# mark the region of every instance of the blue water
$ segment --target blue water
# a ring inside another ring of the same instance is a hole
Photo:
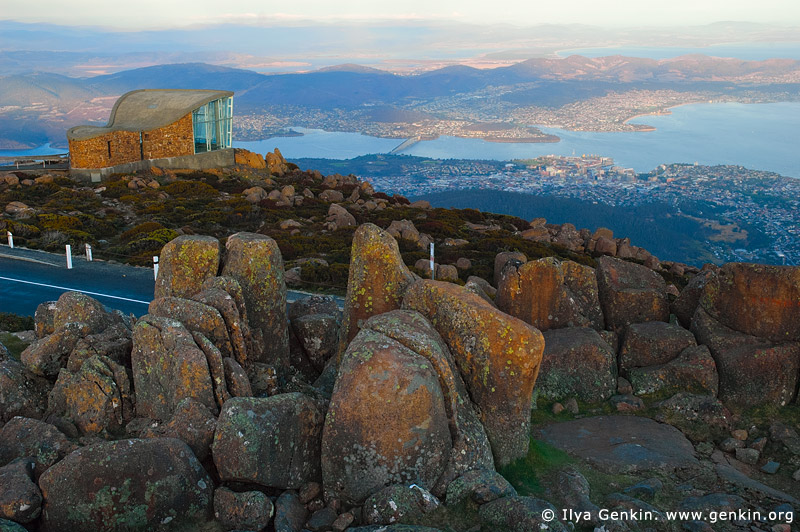
[[[443,158],[509,160],[551,154],[565,155],[596,154],[613,157],[616,164],[646,173],[663,163],[735,164],[754,169],[771,171],[793,177],[800,177],[800,152],[797,148],[797,131],[800,126],[800,103],[754,104],[723,103],[686,105],[672,109],[672,114],[640,117],[631,122],[654,126],[657,131],[608,133],[576,132],[550,128],[540,128],[563,139],[557,143],[494,143],[476,139],[441,137],[435,140],[419,142],[401,153],[425,157]],[[236,146],[262,153],[279,147],[286,158],[314,157],[344,159],[371,153],[387,153],[400,144],[400,140],[375,138],[353,133],[335,133],[306,129],[308,135],[301,137],[274,138],[257,142],[237,142]]]
[[[565,57],[572,55],[580,55],[586,57],[599,57],[615,55],[621,55],[629,57],[649,58],[658,60],[693,54],[700,54],[717,57],[730,57],[745,60],[763,60],[774,58],[800,59],[800,42],[776,42],[774,43],[735,43],[715,45],[704,47],[613,47],[581,48],[559,51],[558,56]]]
[[[278,147],[285,158],[302,158],[307,157],[337,159],[348,159],[367,154],[387,153],[402,143],[404,139],[385,139],[368,136],[358,133],[334,132],[327,132],[322,130],[294,127],[293,130],[305,134],[299,137],[276,137],[260,141],[234,141],[234,146],[262,154]]]
[[[69,150],[52,148],[50,144],[48,143],[33,149],[21,150],[0,150],[0,157],[19,157],[41,155],[53,155],[66,153]]]

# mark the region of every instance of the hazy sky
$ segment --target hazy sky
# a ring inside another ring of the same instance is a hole
[[[150,28],[222,21],[265,21],[311,19],[322,21],[348,19],[433,19],[483,23],[509,23],[526,26],[547,23],[573,23],[622,26],[643,25],[665,26],[705,24],[718,21],[741,21],[775,23],[786,25],[800,24],[800,0],[497,0],[493,1],[455,0],[377,0],[191,0],[137,0],[130,2],[116,2],[103,0],[0,0],[0,18],[29,22],[45,22],[70,25],[81,24],[131,28]]]

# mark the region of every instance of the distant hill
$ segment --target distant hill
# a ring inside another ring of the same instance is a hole
[[[96,101],[104,97],[109,100],[131,90],[145,88],[198,88],[231,90],[235,92],[238,112],[250,113],[276,112],[290,120],[301,110],[348,113],[347,119],[377,122],[388,121],[411,122],[433,117],[463,120],[463,110],[488,102],[495,106],[482,121],[494,122],[507,120],[497,112],[507,113],[519,106],[559,107],[576,101],[634,89],[690,91],[705,90],[725,94],[770,90],[781,99],[800,99],[800,60],[745,61],[697,56],[689,56],[659,61],[618,56],[594,58],[571,56],[564,59],[530,59],[508,67],[479,69],[463,66],[451,66],[417,75],[399,75],[372,68],[349,64],[303,73],[267,75],[248,70],[200,63],[167,64],[127,70],[113,74],[81,78],[38,72],[0,77],[0,108],[14,107],[0,113],[0,142],[39,142],[43,136],[54,142],[63,142],[63,132],[70,126],[89,121],[106,121],[112,101]],[[450,113],[438,110],[441,99],[449,99]],[[32,132],[32,136],[20,138],[16,132]]]

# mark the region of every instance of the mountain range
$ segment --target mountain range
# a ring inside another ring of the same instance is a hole
[[[402,75],[354,64],[339,65],[311,72],[267,75],[252,71],[202,63],[169,64],[140,68],[85,78],[76,78],[53,73],[37,72],[0,77],[0,141],[4,146],[35,145],[44,142],[63,142],[63,133],[68,127],[88,121],[105,121],[116,97],[130,90],[145,88],[190,88],[231,90],[235,92],[237,109],[244,113],[276,113],[275,108],[286,107],[280,112],[287,117],[298,109],[362,113],[363,120],[375,120],[375,114],[411,120],[432,115],[442,119],[453,119],[452,114],[432,110],[431,105],[445,100],[465,99],[464,106],[491,103],[505,109],[523,106],[557,107],[596,96],[636,89],[689,91],[710,90],[720,94],[760,91],[779,92],[778,99],[797,99],[800,94],[800,61],[788,59],[748,61],[694,55],[662,60],[616,56],[589,58],[575,55],[562,59],[534,58],[505,67],[485,69],[456,65],[414,75]]]

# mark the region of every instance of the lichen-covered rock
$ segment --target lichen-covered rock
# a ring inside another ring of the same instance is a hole
[[[206,355],[198,346],[190,333],[181,323],[174,320],[146,315],[137,322],[133,332],[132,369],[136,399],[136,415],[162,420],[170,419],[174,413],[178,403],[185,398],[190,397],[196,399],[214,412],[219,411],[215,400],[213,384]]]
[[[79,530],[87,532],[98,531],[171,530],[199,526],[212,519],[212,481],[188,446],[179,440],[170,438],[135,439],[96,444],[74,452],[45,472],[38,481],[44,498],[42,517],[43,526],[48,530]]]
[[[223,359],[223,365],[227,389],[232,397],[249,397],[253,396],[250,382],[244,369],[233,358],[227,357]]]
[[[447,488],[446,505],[455,506],[466,500],[468,500],[477,505],[481,505],[502,497],[518,495],[516,491],[506,479],[494,470],[481,470],[477,469],[468,472],[452,481]]]
[[[416,520],[422,515],[436,510],[440,505],[439,500],[429,492],[415,483],[410,486],[400,485],[389,486],[370,496],[365,502],[363,508],[364,521],[368,524],[386,525],[405,522],[410,518]]]
[[[140,438],[157,438],[162,437],[179,439],[188,445],[198,460],[203,461],[210,455],[210,450],[216,426],[216,419],[206,406],[191,398],[187,398],[178,403],[174,416],[167,423],[151,425],[144,428],[140,434]]]
[[[733,425],[734,417],[730,411],[717,399],[708,395],[702,395],[680,392],[657,405],[658,411],[655,418],[658,422],[667,423],[677,428],[693,441],[718,441],[729,435]]]
[[[399,251],[397,243],[392,236],[373,224],[363,224],[355,231],[352,247],[348,281],[339,346],[339,356],[343,354],[349,342],[357,335],[361,322],[372,316],[400,308],[405,290],[414,281],[414,277],[404,263]]]
[[[354,498],[362,497],[375,489],[394,483],[417,482],[436,494],[444,495],[447,484],[456,477],[474,468],[493,468],[493,461],[487,437],[474,409],[455,363],[444,342],[429,322],[418,313],[407,311],[393,311],[369,319],[346,353],[333,395],[323,440],[323,475],[328,493],[339,498],[343,490],[355,490]],[[408,397],[404,388],[410,379],[431,383],[424,394],[420,391]],[[350,467],[338,457],[339,452],[347,452],[360,467]],[[416,450],[410,454],[399,446],[399,441],[417,441]],[[388,420],[384,427],[370,424],[377,411]],[[421,459],[438,447],[449,448],[449,455],[433,454],[432,458]],[[384,378],[370,370],[378,362],[387,368]],[[418,410],[419,399],[433,402],[430,412]],[[432,408],[441,401],[433,395],[437,388],[441,390],[444,412]],[[384,345],[373,359],[374,345]],[[419,371],[427,360],[431,371]],[[419,424],[429,429],[422,435],[419,431]],[[442,426],[443,420],[449,427],[448,435]],[[416,373],[404,375],[409,368],[414,368]],[[438,388],[432,381],[434,374],[438,379]],[[342,487],[327,483],[331,479]],[[410,361],[406,369],[401,364]],[[370,458],[376,453],[379,459]]]
[[[203,283],[208,279],[216,276],[219,268],[220,258],[220,244],[216,238],[208,236],[183,235],[176,238],[166,244],[161,251],[159,270],[155,285],[154,298],[173,297],[189,298],[201,290]]]
[[[663,322],[655,321],[651,322],[632,324],[626,328],[619,358],[620,371],[625,375],[629,369],[664,364],[677,357],[684,349],[696,345],[694,335],[689,331],[678,326]]]
[[[132,346],[132,332],[124,323],[115,323],[100,333],[86,336],[78,340],[68,358],[66,368],[70,372],[77,373],[85,361],[93,356],[100,355],[108,358],[121,366],[130,367],[130,357]]]
[[[562,262],[555,258],[549,257],[534,261],[530,261],[515,267],[506,266],[501,273],[496,300],[498,308],[544,331],[555,328],[588,326],[598,329],[603,329],[603,318],[599,303],[597,286],[594,272],[591,268],[569,261]]]
[[[494,262],[494,274],[493,279],[495,287],[499,287],[500,279],[504,268],[511,262],[515,268],[527,262],[527,258],[522,252],[501,252],[496,255]]]
[[[402,308],[418,311],[429,320],[445,341],[457,364],[472,399],[479,409],[481,419],[492,447],[496,465],[502,466],[526,455],[529,444],[530,410],[533,387],[539,370],[544,344],[542,334],[530,325],[498,310],[474,293],[454,284],[420,279],[407,289]]]
[[[800,341],[800,267],[778,266],[738,263],[727,263],[721,267],[719,271],[709,277],[705,285],[701,302],[702,307],[713,317],[723,324],[737,331],[776,342]]]
[[[694,276],[680,292],[679,296],[671,303],[671,312],[675,314],[680,324],[687,329],[691,326],[691,321],[700,302],[700,300],[705,289],[705,285],[712,271],[704,271]]]
[[[595,401],[606,400],[615,393],[617,380],[617,366],[615,353],[593,328],[575,328],[555,329],[544,332],[544,352],[536,386],[539,395],[555,400],[573,397],[587,401]]]
[[[234,151],[234,161],[236,165],[246,166],[251,168],[260,169],[266,169],[267,165],[265,159],[258,154],[245,149],[235,148]]]
[[[232,398],[225,404],[219,417],[212,447],[214,461],[222,481],[244,482],[282,489],[297,489],[306,481],[320,478],[320,445],[323,417],[312,399],[300,393],[278,394],[267,398]]]
[[[630,368],[628,372],[630,382],[636,395],[675,393],[683,391],[693,393],[710,395],[715,397],[718,393],[719,381],[715,362],[706,346],[691,346],[686,348],[676,357],[668,362],[651,366]]]
[[[38,517],[41,511],[42,495],[33,477],[34,461],[29,458],[22,458],[0,468],[0,519],[8,519],[20,523],[29,523]]]
[[[784,406],[793,400],[797,392],[798,373],[800,369],[800,341],[783,344],[773,345],[768,344],[746,345],[718,354],[715,358],[719,376],[719,397],[729,408],[743,408],[763,404]]]
[[[701,344],[707,345],[715,362],[719,378],[719,398],[727,407],[739,409],[762,404],[769,404],[780,406],[787,404],[794,398],[800,371],[800,342],[789,342],[776,345],[757,337],[738,332],[720,323],[708,314],[703,308],[699,306],[692,321],[692,330]]]
[[[558,513],[555,507],[543,500],[531,497],[517,496],[509,496],[500,498],[480,506],[479,513],[482,529],[500,532],[528,532],[536,530],[566,531],[567,529],[558,519]],[[543,517],[544,510],[549,510],[556,519],[547,521]]]
[[[229,237],[226,244],[226,259],[222,272],[222,276],[234,278],[241,286],[246,306],[250,329],[262,340],[254,342],[260,344],[252,356],[253,362],[286,364],[288,359],[289,345],[286,312],[286,288],[282,256],[276,242],[271,238],[260,234],[241,232]]]
[[[356,226],[357,224],[355,217],[343,207],[336,203],[331,203],[328,212],[326,226],[328,229],[334,231],[346,227]]]
[[[415,482],[428,489],[434,485],[445,468],[452,446],[444,398],[437,374],[430,361],[399,342],[372,330],[362,329],[350,345],[341,360],[339,373],[326,417],[322,448],[322,469],[326,498],[337,498],[352,504],[360,504],[367,496],[389,484]]]
[[[55,331],[53,323],[55,314],[56,301],[47,301],[38,305],[34,315],[34,328],[37,338],[41,339]]]
[[[10,357],[0,357],[0,422],[6,422],[16,416],[22,416],[32,418],[41,418],[47,406],[47,395],[51,386],[47,380],[32,373],[26,369],[24,365]]]
[[[70,322],[57,329],[51,334],[29,345],[21,354],[20,359],[29,371],[37,375],[50,378],[56,377],[61,368],[66,366],[70,354],[80,339],[89,333],[89,329],[84,323]]]
[[[280,150],[276,147],[273,152],[267,152],[264,157],[267,168],[271,174],[279,177],[284,175],[290,170],[289,165],[285,158],[281,154]]]
[[[113,319],[100,302],[85,294],[78,292],[64,292],[56,302],[53,320],[53,330],[58,330],[70,323],[82,323],[86,325],[87,330],[86,334],[96,334],[101,332],[112,323]]]
[[[458,271],[456,267],[452,265],[438,265],[436,269],[436,278],[440,280],[450,282],[454,282],[458,280]]]
[[[650,321],[669,321],[669,307],[666,295],[666,284],[663,278],[647,267],[609,257],[598,258],[597,278],[600,301],[607,327],[619,331],[629,324]]]
[[[330,358],[335,354],[337,350],[340,330],[340,321],[338,316],[330,314],[309,314],[291,320],[292,331],[302,347],[303,352],[312,366],[317,372],[321,372]]]
[[[278,498],[275,503],[275,518],[273,524],[276,532],[302,532],[308,516],[308,511],[305,506],[299,499],[297,495],[294,491],[284,491]]]
[[[65,369],[61,371],[48,400],[48,413],[69,418],[83,434],[95,434],[106,437],[120,434],[134,415],[134,398],[129,375],[124,367],[102,355],[94,355],[85,361],[75,374]]]
[[[225,487],[220,487],[214,491],[214,513],[217,520],[226,530],[248,530],[259,531],[265,529],[272,517],[274,509],[270,498],[260,491],[235,492]]]
[[[0,429],[0,465],[4,465],[18,458],[31,457],[34,461],[34,473],[37,478],[47,469],[62,459],[76,448],[76,445],[70,442],[65,435],[52,425],[38,420],[20,417],[14,417]]]
[[[174,297],[166,297],[152,300],[148,309],[150,315],[177,320],[183,324],[188,330],[202,333],[206,337],[217,347],[224,356],[233,356],[234,352],[227,330],[225,322],[219,312],[214,308],[196,301]]]
[[[253,345],[253,338],[246,317],[242,317],[239,304],[235,296],[218,287],[205,288],[193,297],[194,300],[217,310],[224,322],[232,348],[234,357],[238,363],[244,367],[248,367],[252,362],[248,357],[248,353],[254,350]],[[241,294],[240,286],[237,293]],[[242,309],[244,299],[242,294]],[[239,284],[231,279],[232,283]]]

